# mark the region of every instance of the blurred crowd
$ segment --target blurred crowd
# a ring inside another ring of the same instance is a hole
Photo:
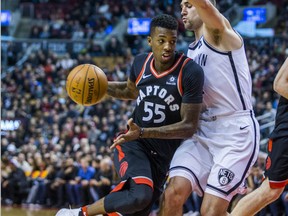
[[[1,202],[6,205],[19,204],[31,207],[51,206],[59,208],[70,204],[74,206],[81,206],[95,201],[109,193],[119,181],[113,163],[113,153],[109,147],[117,133],[126,130],[126,123],[133,110],[135,102],[110,99],[90,107],[84,107],[76,104],[66,95],[65,80],[70,70],[77,65],[85,63],[95,64],[93,57],[97,49],[89,48],[74,57],[69,53],[60,56],[50,51],[39,50],[32,52],[24,63],[16,67],[2,79],[1,94],[1,120],[19,120],[20,124],[9,130],[1,130],[1,192]],[[174,13],[173,8],[168,6],[174,1],[156,1],[150,5],[144,0],[136,1],[140,4],[134,4],[135,1],[108,1],[71,0],[70,8],[73,13],[67,13],[61,8],[55,9],[51,3],[53,13],[48,13],[47,9],[39,7],[40,11],[36,13],[37,18],[48,19],[49,23],[32,31],[31,38],[60,38],[65,39],[105,37],[120,17],[147,16],[152,16],[161,12]],[[253,103],[256,116],[268,116],[260,120],[261,125],[271,122],[275,119],[278,96],[272,89],[272,84],[276,74],[284,60],[288,55],[287,22],[288,6],[281,8],[277,30],[282,36],[277,40],[273,40],[269,43],[261,43],[261,40],[252,42],[245,39],[247,55],[253,82]],[[113,69],[103,68],[109,81],[122,81],[127,80],[132,61],[135,55],[148,50],[142,37],[135,37],[132,44],[127,41],[121,43],[115,34],[108,43],[105,51],[99,51],[100,55],[104,53],[108,56],[120,56],[125,60],[120,64],[116,63]],[[265,165],[265,154],[261,153],[247,181],[248,192],[253,190],[259,186]],[[288,187],[281,198],[267,207],[258,215],[264,215],[268,212],[273,215],[288,214]],[[185,212],[199,212],[201,199],[193,193],[183,208]],[[15,64],[19,59],[11,43],[8,50],[8,58],[10,66]],[[178,50],[185,52],[190,41],[181,35],[177,45]],[[261,129],[261,138],[267,138],[273,127]],[[231,209],[241,196],[236,196],[231,205]]]
[[[66,0],[64,4],[63,0],[58,3],[41,3],[35,4],[35,18],[41,20],[47,21],[44,26],[36,25],[32,27],[30,37],[33,38],[40,38],[45,39],[49,38],[66,39],[98,39],[102,40],[113,31],[113,28],[117,25],[119,21],[125,18],[137,17],[139,18],[148,17],[152,17],[156,14],[164,13],[175,14],[172,5],[174,1],[169,0],[165,1],[129,0],[118,0],[120,1],[106,0],[95,1],[89,0],[81,0],[77,1],[73,0]],[[46,9],[48,5],[49,10]]]
[[[112,153],[109,147],[116,133],[126,129],[126,123],[132,111],[131,102],[110,99],[102,103],[89,107],[84,107],[77,105],[66,96],[65,81],[67,74],[71,68],[81,63],[93,63],[88,59],[75,59],[58,57],[52,53],[44,53],[40,51],[31,56],[24,64],[23,68],[17,68],[2,81],[2,119],[21,119],[20,127],[12,131],[2,131],[1,147],[2,169],[2,199],[6,202],[20,203],[24,201],[28,204],[53,205],[63,205],[67,202],[73,205],[79,205],[90,202],[109,193],[110,189],[118,182],[115,174],[112,159]],[[123,70],[122,79],[112,74],[106,76],[111,80],[123,80],[128,78]]]

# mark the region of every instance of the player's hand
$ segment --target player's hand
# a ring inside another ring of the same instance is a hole
[[[112,146],[110,146],[110,149],[114,149],[117,145],[123,144],[122,143],[130,141],[135,140],[138,138],[139,138],[140,132],[140,127],[136,124],[134,123],[132,118],[130,118],[127,123],[128,125],[129,131],[128,129],[127,133],[119,135],[119,136],[114,139]]]

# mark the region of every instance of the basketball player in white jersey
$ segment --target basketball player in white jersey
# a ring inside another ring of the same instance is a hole
[[[181,10],[182,19],[186,29],[194,31],[196,39],[189,47],[188,56],[203,68],[205,76],[203,98],[203,109],[199,123],[198,132],[190,139],[185,141],[177,150],[171,163],[170,170],[170,180],[164,194],[160,212],[162,216],[182,216],[182,207],[189,195],[194,191],[203,198],[201,209],[201,216],[214,216],[227,215],[227,209],[231,200],[234,195],[245,191],[244,182],[250,168],[256,161],[259,148],[259,126],[254,116],[251,100],[252,83],[244,48],[243,40],[239,34],[233,30],[229,22],[215,7],[215,0],[181,0]]]

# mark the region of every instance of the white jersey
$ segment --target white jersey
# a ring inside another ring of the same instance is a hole
[[[252,109],[251,95],[252,89],[252,83],[244,48],[243,44],[240,49],[229,52],[221,52],[209,45],[202,36],[199,41],[190,45],[188,52],[188,56],[201,66],[204,71],[204,93],[203,98],[204,108],[200,118],[197,131],[191,138],[184,141],[175,153],[170,166],[170,177],[180,176],[190,180],[192,189],[202,196],[204,192],[224,199],[230,201],[235,194],[245,192],[244,184],[248,171],[257,159],[259,148],[260,133],[259,126]]]
[[[204,106],[201,118],[214,118],[218,116],[224,116],[232,114],[238,111],[248,110],[252,110],[252,99],[251,101],[252,83],[248,63],[246,57],[244,46],[243,43],[240,49],[227,52],[218,51],[206,42],[203,35],[198,42],[190,44],[187,55],[191,58],[203,68],[205,76],[203,102]]]

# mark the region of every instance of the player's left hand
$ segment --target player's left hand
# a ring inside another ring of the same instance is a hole
[[[139,138],[140,132],[140,127],[136,124],[134,123],[132,118],[131,117],[128,121],[128,126],[129,130],[124,134],[122,134],[115,138],[112,145],[111,144],[110,149],[114,149],[117,145],[123,144],[122,143],[130,141],[135,140],[138,138]]]

